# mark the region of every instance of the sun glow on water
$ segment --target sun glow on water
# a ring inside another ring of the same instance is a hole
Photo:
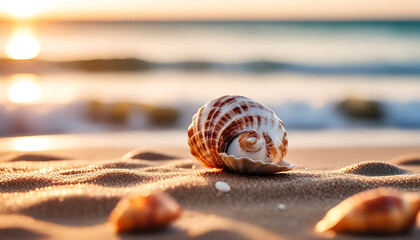
[[[31,74],[16,74],[11,77],[13,83],[9,89],[8,94],[8,98],[10,102],[17,103],[34,103],[40,100],[43,94],[41,87],[36,83],[36,76]]]
[[[16,138],[12,139],[12,149],[18,151],[39,151],[48,149],[50,144],[49,143],[45,138],[39,137],[18,137],[20,138]]]
[[[14,31],[10,40],[6,46],[5,51],[8,58],[13,59],[21,60],[30,59],[34,58],[38,56],[41,50],[41,46],[39,42],[35,37],[32,31],[28,28],[19,28]]]

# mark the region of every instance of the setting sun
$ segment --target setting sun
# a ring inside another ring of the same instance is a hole
[[[12,1],[5,1],[1,6],[5,11],[17,18],[27,18],[31,17],[37,13],[42,5],[42,1],[26,0],[14,0]]]
[[[8,98],[10,102],[17,103],[33,103],[39,101],[42,96],[42,90],[39,85],[35,84],[35,76],[31,74],[17,74],[12,76],[13,83],[8,92]]]
[[[40,52],[41,48],[40,44],[33,34],[31,30],[27,28],[19,28],[14,31],[10,40],[6,47],[5,51],[8,58],[22,60],[35,58]]]

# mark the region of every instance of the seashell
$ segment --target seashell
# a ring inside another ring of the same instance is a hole
[[[163,192],[156,192],[158,193],[142,195],[121,200],[112,211],[109,218],[109,222],[113,225],[116,232],[143,231],[155,231],[163,228],[179,217],[182,211],[182,207],[169,195]]]
[[[274,112],[264,105],[246,97],[240,96],[224,96],[210,101],[198,110],[194,116],[188,130],[188,142],[192,155],[206,167],[222,169],[229,171],[244,173],[252,173],[265,174],[291,170],[295,166],[283,160],[287,152],[288,143],[287,134],[280,119],[276,116]]]
[[[412,228],[415,224],[416,216],[420,209],[420,196],[413,193],[404,193],[398,190],[389,188],[380,188],[362,192],[354,195],[346,199],[330,210],[327,213],[321,221],[316,224],[315,231],[322,232],[329,231],[362,234],[393,234],[406,232]]]

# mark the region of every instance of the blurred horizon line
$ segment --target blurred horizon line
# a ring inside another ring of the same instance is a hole
[[[410,17],[406,18],[352,18],[338,19],[330,18],[320,19],[316,18],[300,19],[275,19],[277,18],[269,19],[220,19],[175,19],[171,20],[167,19],[95,19],[24,19],[0,18],[0,23],[23,23],[21,24],[30,23],[366,23],[376,23],[409,22],[420,22],[420,17]]]
[[[268,73],[279,72],[291,72],[303,74],[348,75],[362,74],[365,75],[407,75],[416,76],[420,75],[420,62],[390,62],[384,61],[353,63],[309,64],[284,61],[279,61],[259,59],[248,60],[236,62],[221,62],[205,60],[185,60],[164,62],[134,58],[96,58],[80,60],[58,61],[52,61],[37,59],[19,60],[0,58],[0,64],[7,67],[0,69],[0,76],[21,73],[30,70],[31,73],[40,74],[47,72],[61,72],[78,70],[92,73],[97,72],[140,72],[162,70],[177,70],[199,72],[213,71],[228,72]]]

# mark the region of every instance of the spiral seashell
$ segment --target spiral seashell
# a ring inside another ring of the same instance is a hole
[[[246,97],[240,96],[224,96],[210,101],[198,110],[193,119],[188,129],[188,142],[192,155],[205,166],[209,168],[214,168],[243,173],[255,173],[264,174],[290,170],[295,166],[283,160],[287,152],[288,143],[287,134],[280,119],[276,116],[274,112],[264,105]]]
[[[415,224],[416,216],[420,209],[420,195],[413,193],[405,193],[396,189],[384,188],[380,188],[361,192],[346,199],[330,210],[327,213],[321,221],[317,223],[315,230],[319,232],[329,231],[362,234],[394,234],[406,232],[412,228]]]

